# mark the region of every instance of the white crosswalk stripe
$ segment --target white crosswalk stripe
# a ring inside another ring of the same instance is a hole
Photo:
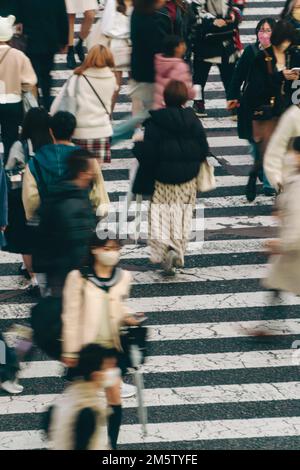
[[[254,203],[246,202],[244,191],[248,169],[252,162],[248,142],[238,139],[233,122],[225,109],[225,97],[217,66],[213,68],[207,87],[208,99],[208,118],[203,120],[212,150],[221,160],[210,159],[216,168],[217,190],[197,201],[197,216],[201,219],[201,209],[205,207],[204,238],[191,241],[186,254],[186,266],[172,279],[162,277],[160,269],[148,263],[149,249],[144,244],[126,243],[122,250],[122,261],[133,277],[131,298],[128,303],[133,310],[146,312],[149,326],[149,355],[143,368],[145,380],[145,404],[151,411],[149,415],[148,436],[143,438],[136,417],[136,398],[124,400],[124,423],[121,430],[120,443],[122,449],[165,448],[175,449],[224,447],[239,448],[287,447],[300,445],[300,419],[296,410],[300,399],[298,355],[292,344],[300,335],[300,298],[287,293],[276,298],[262,288],[261,279],[266,275],[267,259],[264,246],[266,239],[275,236],[277,223],[271,212],[273,199],[264,196],[259,185],[259,195]],[[20,376],[25,389],[21,396],[9,397],[0,391],[0,449],[44,449],[47,444],[36,419],[54,402],[63,388],[62,365],[45,357],[40,351],[35,351],[31,360],[23,364]],[[21,256],[3,252],[0,256],[0,329],[4,330],[14,323],[28,322],[33,300],[21,291],[28,283],[18,273]],[[118,197],[124,195],[129,188],[128,171],[133,163],[130,140],[114,145],[111,164],[103,164],[103,173],[111,200],[111,213],[118,209]],[[244,12],[245,20],[240,27],[244,44],[253,41],[256,21],[265,16],[278,16],[284,4],[282,0],[272,0],[270,6],[263,0],[251,0]],[[57,54],[53,75],[53,95],[57,94],[70,73],[65,66],[65,55]],[[127,74],[113,118],[120,123],[131,110],[128,94]],[[145,219],[149,202],[144,201],[142,214]],[[142,229],[146,230],[146,222],[142,222]],[[200,219],[199,232],[203,228]],[[77,20],[76,31],[80,28]]]

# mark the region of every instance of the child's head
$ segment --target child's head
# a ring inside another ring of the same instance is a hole
[[[298,172],[300,172],[300,136],[294,139],[292,149],[293,147],[294,158],[296,166]]]
[[[97,388],[113,386],[120,376],[120,371],[116,366],[116,351],[104,348],[97,344],[89,344],[80,351],[78,363],[76,370],[76,376],[82,377],[85,381],[94,382]]]
[[[96,157],[92,153],[85,149],[80,148],[74,150],[70,155],[67,160],[68,172],[68,176],[69,180],[74,182],[82,188],[87,188],[91,187],[92,182],[96,179],[96,172],[94,163],[93,159]]]
[[[90,242],[90,264],[94,264],[96,263],[105,267],[110,267],[112,268],[118,264],[120,257],[120,253],[121,245],[120,241],[115,233],[107,231],[99,232],[94,234]]]
[[[189,97],[188,93],[188,89],[185,83],[180,81],[174,80],[170,80],[165,88],[164,93],[164,101],[167,107],[183,107],[187,102]]]
[[[180,36],[174,35],[168,35],[170,36],[166,36],[163,42],[162,51],[164,56],[167,57],[173,57],[180,58],[184,57],[184,56],[186,52],[186,45],[184,41]]]
[[[54,141],[70,141],[77,125],[75,116],[67,111],[58,111],[50,120],[50,131],[53,135]]]

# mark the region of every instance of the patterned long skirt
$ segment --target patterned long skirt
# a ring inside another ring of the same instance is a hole
[[[91,152],[95,157],[99,159],[101,163],[111,163],[111,137],[106,138],[92,139],[79,139],[73,138],[73,143],[78,146],[82,147],[82,148]]]
[[[175,250],[180,259],[183,267],[184,263],[184,256],[190,235],[193,213],[196,202],[197,187],[196,178],[188,182],[178,185],[163,184],[159,182],[155,182],[155,190],[150,203],[149,216],[149,232],[148,237],[150,249],[150,260],[154,263],[159,263],[163,262],[169,250],[171,249]]]

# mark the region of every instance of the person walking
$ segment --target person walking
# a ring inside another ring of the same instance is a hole
[[[77,66],[75,57],[75,53],[77,54],[79,59],[82,64],[85,58],[85,54],[83,44],[84,40],[88,37],[96,15],[98,9],[98,5],[97,0],[66,0],[66,6],[68,15],[69,23],[69,37],[68,41],[67,64],[68,68],[73,69]],[[78,39],[74,47],[74,35],[75,19],[77,14],[83,14],[84,16],[81,26]]]
[[[22,52],[9,46],[8,41],[13,37],[13,26],[16,18],[12,15],[4,18],[0,16],[0,118],[1,134],[4,150],[3,163],[6,164],[11,146],[18,139],[19,127],[21,125],[23,118],[22,92],[32,90],[37,82],[37,78],[29,60]]]
[[[252,124],[252,117],[249,111],[250,104],[246,100],[247,95],[245,91],[247,87],[251,69],[258,52],[271,46],[271,38],[272,32],[276,23],[275,19],[271,18],[264,18],[258,22],[256,29],[256,43],[247,45],[241,57],[237,63],[234,71],[228,92],[227,108],[230,110],[237,109],[238,123],[238,134],[240,139],[247,139],[250,143],[252,155],[255,161],[259,160],[259,154],[257,146],[253,139]],[[264,173],[259,175],[259,178],[263,180],[263,188],[265,196],[271,196],[275,193]]]
[[[290,46],[295,43],[296,38],[294,27],[285,21],[278,21],[274,28],[271,37],[271,46],[259,52],[253,63],[246,91],[246,99],[249,104],[249,111],[252,121],[253,139],[256,144],[259,155],[250,174],[246,189],[246,196],[249,201],[253,201],[256,196],[256,184],[257,178],[263,167],[263,161],[265,152],[270,139],[278,123],[279,118],[283,113],[292,103],[292,81],[299,79],[299,72],[293,68],[297,62],[297,55]]]
[[[76,108],[75,112],[76,120],[76,127],[74,131],[73,140],[74,144],[86,149],[92,153],[102,162],[109,163],[111,160],[111,149],[110,142],[113,131],[111,121],[112,101],[115,93],[118,88],[114,72],[113,73],[114,63],[112,54],[110,50],[101,44],[95,46],[89,51],[83,64],[74,70],[74,74],[65,85],[60,95],[58,95],[51,108],[51,113],[54,114],[59,107],[65,91],[75,89],[74,96],[76,103]]]
[[[90,343],[96,343],[107,349],[115,348],[118,352],[118,367],[126,374],[125,359],[122,352],[120,335],[122,326],[136,326],[140,323],[125,304],[129,294],[131,279],[130,273],[118,267],[120,255],[120,245],[114,234],[100,234],[100,238],[95,234],[90,243],[90,259],[88,267],[83,273],[78,270],[71,271],[66,280],[63,295],[63,304],[62,321],[63,325],[62,342],[62,360],[67,366],[72,367],[76,366],[79,353],[82,347]],[[119,431],[122,417],[121,394],[121,383],[119,381],[106,390],[107,400],[113,412],[109,418],[108,429],[112,449],[116,449]],[[122,384],[122,388],[126,393],[129,386]]]
[[[205,105],[205,95],[204,93],[210,70],[213,64],[217,65],[220,71],[221,79],[227,95],[236,62],[241,54],[236,40],[238,31],[238,26],[241,20],[241,16],[238,9],[232,7],[230,3],[225,0],[193,0],[192,5],[196,21],[193,30],[193,51],[194,55],[193,66],[193,82],[200,87],[198,94],[194,101],[194,110],[198,116],[207,116]]]
[[[42,108],[33,108],[29,110],[24,119],[20,139],[15,142],[11,148],[5,169],[10,180],[10,176],[13,181],[10,185],[8,200],[9,210],[9,217],[8,226],[5,233],[7,243],[5,250],[9,252],[21,254],[23,259],[19,272],[31,281],[28,287],[28,293],[34,293],[38,288],[38,282],[33,272],[32,265],[32,252],[34,243],[31,228],[27,225],[24,208],[22,200],[22,181],[26,165],[29,161],[42,146],[52,144],[52,139],[49,130],[49,117],[47,111]],[[16,182],[16,176],[19,181]]]
[[[168,36],[164,39],[163,46],[163,53],[155,55],[155,78],[154,101],[154,109],[165,107],[163,100],[163,93],[166,86],[170,80],[174,80],[180,77],[182,82],[183,82],[187,85],[189,92],[189,99],[193,99],[195,96],[195,91],[193,87],[191,72],[189,67],[183,59],[186,52],[186,46],[184,40],[178,36]]]
[[[140,164],[133,187],[133,193],[151,195],[149,214],[149,232],[148,236],[151,255],[150,259],[152,263],[161,263],[166,275],[175,275],[175,267],[184,267],[184,257],[191,228],[191,223],[196,201],[197,185],[197,176],[201,165],[208,155],[209,149],[204,129],[192,108],[184,108],[188,98],[188,89],[184,83],[173,80],[168,83],[164,93],[165,109],[150,111],[150,119],[145,122],[145,130],[144,141],[135,143],[134,154]]]
[[[23,32],[27,37],[27,45],[26,52],[33,66],[38,78],[38,85],[42,92],[42,98],[40,98],[40,103],[49,111],[51,103],[51,72],[54,67],[54,57],[56,53],[64,51],[68,43],[68,19],[64,0],[49,0],[41,2],[40,0],[19,0],[19,20],[23,28]]]
[[[119,370],[116,366],[115,351],[106,349],[97,344],[87,344],[80,352],[75,374],[79,377],[71,383],[46,414],[44,425],[49,441],[50,450],[111,450],[111,445],[107,436],[107,423],[110,419],[111,410],[101,397],[104,392],[120,381]]]
[[[281,19],[286,21],[290,23],[297,31],[297,39],[296,43],[299,47],[300,45],[300,0],[286,0],[285,4],[280,16]]]

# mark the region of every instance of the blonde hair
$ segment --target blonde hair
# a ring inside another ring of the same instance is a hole
[[[93,67],[100,68],[108,67],[113,69],[115,66],[113,55],[109,48],[105,47],[106,46],[99,44],[101,45],[96,45],[91,48],[82,64],[74,70],[74,74],[78,75],[82,75],[86,70]]]

